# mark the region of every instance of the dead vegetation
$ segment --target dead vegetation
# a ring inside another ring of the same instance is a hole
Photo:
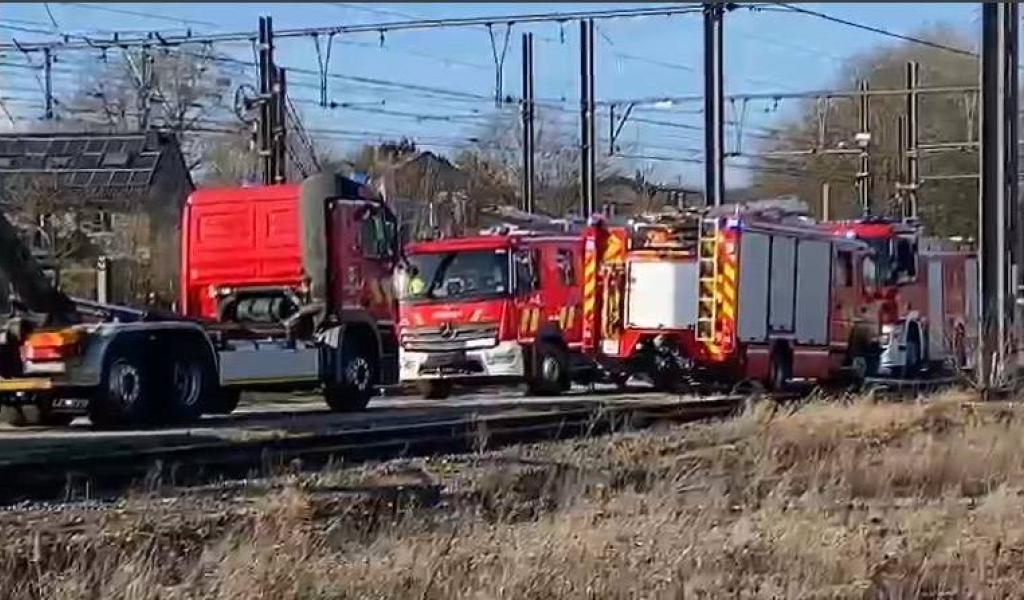
[[[814,403],[790,412],[757,406],[739,418],[719,423],[522,447],[468,456],[396,461],[353,469],[333,469],[314,476],[284,476],[265,485],[204,490],[171,499],[137,498],[97,510],[14,510],[0,514],[0,598],[59,598],[662,598],[826,598],[1019,597],[1024,568],[1024,455],[1022,411],[1011,405],[979,405],[951,394],[922,404]]]

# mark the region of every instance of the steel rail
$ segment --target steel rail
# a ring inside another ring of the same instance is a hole
[[[441,420],[288,435],[270,439],[209,441],[168,447],[136,448],[93,453],[31,454],[0,462],[0,503],[8,504],[25,501],[70,501],[115,495],[141,487],[189,486],[295,468],[298,459],[303,470],[320,468],[338,461],[349,463],[408,456],[465,452],[514,444],[592,435],[625,429],[641,428],[658,421],[681,422],[728,416],[744,406],[740,396],[728,396],[703,400],[672,403],[595,403],[594,406],[482,416],[474,414]]]

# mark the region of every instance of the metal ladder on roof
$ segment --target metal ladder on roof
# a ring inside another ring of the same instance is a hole
[[[697,255],[698,269],[698,311],[696,339],[702,342],[713,342],[717,315],[717,306],[715,290],[718,274],[717,248],[719,227],[719,219],[715,217],[702,217],[699,226],[698,249]]]

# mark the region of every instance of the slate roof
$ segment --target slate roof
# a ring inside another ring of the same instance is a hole
[[[75,188],[133,191],[148,188],[163,156],[173,148],[178,160],[182,160],[172,137],[156,132],[144,133],[108,134],[86,133],[0,134],[0,179],[13,175],[47,174],[55,176],[57,185],[62,188]]]

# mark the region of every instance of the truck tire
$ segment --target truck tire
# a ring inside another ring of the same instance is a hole
[[[873,352],[871,347],[861,339],[857,339],[849,344],[849,351],[846,363],[854,375],[856,385],[863,384],[866,379],[877,376],[880,369],[880,357],[877,352]]]
[[[789,353],[784,348],[775,348],[771,354],[768,387],[773,392],[783,392],[788,388],[789,382],[792,377],[792,365]]]
[[[528,392],[533,395],[546,396],[558,395],[568,387],[569,378],[568,369],[568,361],[564,351],[556,345],[549,342],[540,342],[535,347],[531,370],[528,380]]]
[[[331,410],[337,412],[352,412],[364,410],[375,392],[376,372],[376,361],[364,344],[360,344],[356,338],[345,336],[340,353],[340,371],[335,380],[327,383],[324,389],[324,399]]]
[[[441,380],[422,380],[417,382],[416,386],[420,394],[424,399],[433,400],[437,400],[444,399],[450,396],[453,387],[451,381]]]
[[[241,390],[229,387],[219,387],[208,399],[207,406],[204,413],[215,415],[227,415],[232,413],[237,407],[240,401],[241,395]]]
[[[916,327],[908,335],[905,354],[905,361],[902,370],[902,376],[906,379],[911,379],[919,374],[921,363],[921,349],[920,336]]]
[[[115,427],[128,425],[153,423],[159,416],[157,407],[160,396],[160,384],[155,367],[137,351],[133,352],[127,345],[120,345],[111,348],[108,352],[100,383],[90,403],[89,418],[96,427]]]
[[[674,392],[677,388],[683,376],[683,372],[674,353],[668,349],[662,348],[655,351],[652,361],[652,367],[650,375],[652,383],[657,391],[668,393]]]
[[[182,341],[174,346],[164,374],[168,379],[166,387],[162,387],[165,392],[160,405],[170,422],[191,422],[199,419],[216,391],[217,379],[215,367],[206,350],[197,343],[190,341]]]
[[[58,427],[65,427],[71,424],[74,418],[74,414],[53,412],[51,403],[47,401],[41,401],[34,404],[18,406],[0,406],[0,419],[12,426],[17,427],[39,426]]]

